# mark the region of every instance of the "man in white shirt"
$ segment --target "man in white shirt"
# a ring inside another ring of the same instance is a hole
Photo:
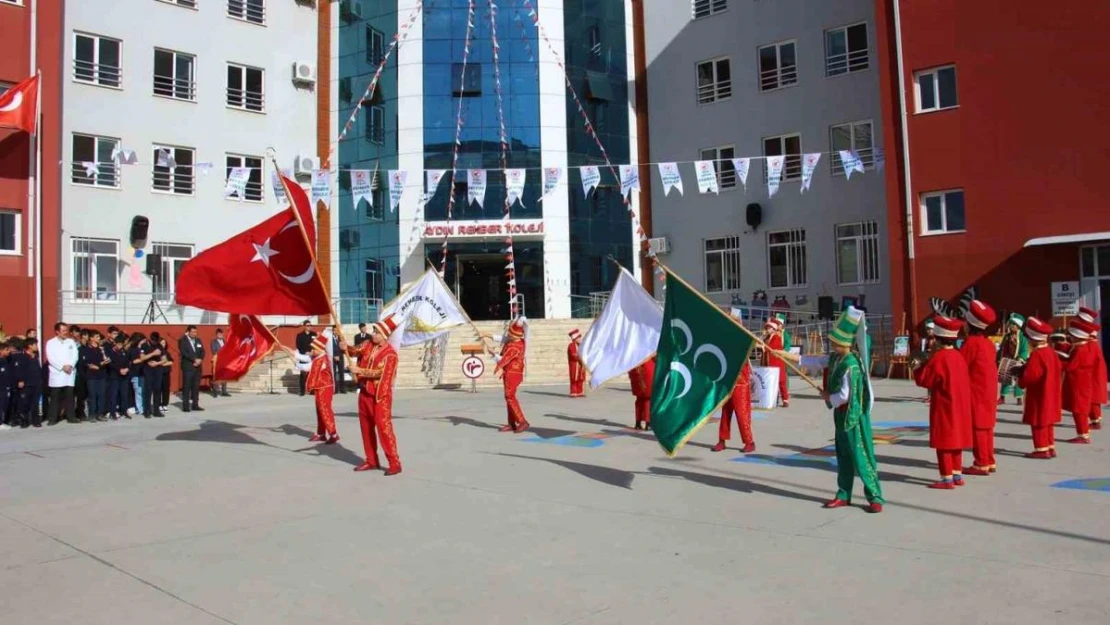
[[[76,367],[78,360],[78,345],[69,335],[69,325],[63,322],[57,322],[54,328],[56,336],[46,343],[46,354],[49,370],[49,387],[50,400],[48,406],[48,425],[54,425],[58,422],[60,409],[64,412],[68,422],[77,423],[75,411],[74,394],[76,379]]]

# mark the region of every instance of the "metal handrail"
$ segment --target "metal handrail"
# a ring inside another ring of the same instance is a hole
[[[156,301],[165,316],[165,320],[159,315],[155,318],[154,324],[166,324],[225,325],[228,321],[228,313],[211,311],[176,304],[174,293],[151,293],[148,278],[144,276],[144,286],[134,287],[143,291],[95,291],[91,288],[63,290],[59,291],[62,319],[69,323],[86,324],[142,324],[152,299]],[[376,320],[383,304],[382,299],[364,298],[336,298],[332,302],[341,321],[348,324]],[[268,325],[296,325],[303,322],[304,316],[282,315],[268,315],[261,318]],[[121,286],[127,281],[126,273],[117,277]]]
[[[826,76],[832,76],[869,69],[869,49],[864,49],[838,54],[826,56]]]
[[[85,167],[82,162],[74,162],[71,166],[71,179],[73,183],[91,186],[118,187],[120,182],[119,178],[119,167],[114,161],[93,161],[99,171],[95,177],[87,176]]]
[[[704,85],[699,86],[698,91],[698,104],[705,104],[731,97],[732,93],[732,80],[724,80],[722,81],[717,81]]]
[[[760,85],[761,91],[769,91],[792,85],[797,83],[797,64],[786,66],[781,66],[771,70],[761,71],[760,76]]]
[[[228,86],[227,91],[226,102],[228,106],[239,109],[257,112],[262,112],[264,109],[264,94],[260,92],[256,92],[235,88]]]
[[[153,83],[153,91],[155,95],[177,99],[181,100],[192,101],[196,100],[196,85],[195,81],[167,76],[155,75]]]
[[[77,59],[75,59],[73,67],[74,73],[74,78],[78,81],[114,87],[120,87],[122,82],[122,69],[119,67]]]
[[[874,148],[864,148],[855,150],[856,154],[863,164],[865,169],[871,169],[874,164]],[[840,157],[839,150],[832,150],[832,159],[831,174],[835,177],[845,177],[842,160]]]
[[[153,190],[183,194],[192,194],[195,189],[195,176],[194,167],[190,165],[178,165],[173,168],[152,168],[152,184]]]
[[[265,10],[265,4],[260,0],[253,2],[249,0],[228,0],[227,14],[231,17],[258,24],[264,24],[266,15]]]

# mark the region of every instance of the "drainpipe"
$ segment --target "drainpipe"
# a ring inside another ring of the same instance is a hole
[[[637,140],[637,159],[639,163],[639,177],[644,188],[639,195],[640,207],[640,224],[648,238],[653,235],[652,213],[651,177],[649,168],[650,150],[647,71],[646,64],[646,45],[644,0],[632,0],[634,63],[635,101]],[[654,295],[654,267],[642,250],[638,236],[634,231],[635,253],[642,255],[640,283],[650,294]]]
[[[914,206],[911,169],[907,103],[906,98],[906,85],[899,0],[892,0],[894,21],[896,50],[898,69],[898,78],[902,136],[903,175],[905,211],[906,242],[910,308],[908,315],[911,329],[916,327],[917,297],[915,250]]]

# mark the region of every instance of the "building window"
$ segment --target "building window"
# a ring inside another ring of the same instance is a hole
[[[793,85],[797,83],[797,65],[795,43],[791,41],[760,47],[758,51],[760,83],[760,90],[766,92]]]
[[[608,120],[608,102],[604,100],[589,99],[587,104],[589,120],[596,132],[606,132]]]
[[[837,273],[838,284],[843,285],[869,284],[879,282],[879,237],[877,220],[836,225]]]
[[[188,8],[196,8],[197,4],[197,0],[159,0],[159,1],[170,4],[174,4],[180,6]]]
[[[153,91],[155,95],[194,102],[196,97],[195,80],[195,56],[183,53],[160,49],[154,49],[154,86]]]
[[[365,135],[367,140],[372,143],[378,145],[383,145],[385,137],[385,109],[381,106],[370,106],[368,110],[365,123]]]
[[[481,63],[469,62],[465,64],[465,77],[463,71],[464,63],[452,63],[452,94],[456,97],[479,97],[482,93],[482,67]]]
[[[763,138],[764,156],[785,156],[781,180],[788,180],[799,179],[801,175],[801,144],[800,133]],[[765,160],[764,178],[766,182],[768,171]]]
[[[264,198],[263,175],[263,159],[259,157],[243,155],[234,155],[228,154],[226,159],[225,183],[230,176],[232,169],[238,167],[250,167],[249,177],[246,186],[244,200],[261,202]]]
[[[807,259],[805,233],[805,229],[795,229],[768,233],[768,262],[771,288],[800,288],[807,286]]]
[[[715,161],[714,166],[716,173],[719,190],[735,188],[737,183],[737,177],[734,164],[732,160],[735,156],[735,150],[733,146],[706,148],[700,150],[700,160],[710,160]]]
[[[960,232],[966,231],[964,193],[962,189],[926,193],[921,195],[922,225],[922,234],[932,234]]]
[[[384,262],[378,259],[367,259],[365,262],[365,290],[367,298],[373,300],[382,300],[384,292]]]
[[[91,34],[75,34],[74,47],[74,79],[77,81],[117,88],[121,87],[122,80],[121,59],[121,41]]]
[[[1081,248],[1081,278],[1110,278],[1110,245],[1099,245],[1097,246],[1086,246]],[[1107,302],[1103,302],[1103,307],[1107,306]]]
[[[917,104],[918,113],[941,110],[956,107],[958,103],[956,85],[956,70],[955,65],[918,72],[915,76],[915,89]]]
[[[693,15],[694,19],[704,18],[727,10],[727,0],[693,0],[692,5]]]
[[[699,104],[709,104],[730,98],[732,93],[730,58],[718,58],[697,63],[697,90]]]
[[[184,195],[193,195],[195,187],[195,179],[194,162],[195,150],[192,148],[155,145],[152,151],[153,172],[152,177],[152,191]]]
[[[94,239],[73,237],[71,241],[71,248],[74,296],[76,300],[117,301],[118,280],[119,244],[117,240]]]
[[[705,268],[705,289],[707,293],[719,293],[739,290],[741,286],[741,244],[739,235],[704,240]]]
[[[227,67],[227,106],[234,108],[262,113],[264,109],[264,69],[239,65],[229,63]]]
[[[839,153],[842,150],[854,150],[866,169],[870,169],[874,164],[872,122],[868,120],[837,125],[830,127],[830,145],[832,161],[831,174],[836,177],[845,175],[842,160]]]
[[[381,176],[377,170],[373,174],[371,183],[372,205],[367,204],[366,211],[366,215],[369,220],[373,222],[383,222],[388,198],[384,187],[381,183]]]
[[[0,255],[16,255],[20,253],[20,213],[6,210],[0,210]]]
[[[89,135],[73,134],[72,147],[71,181],[76,184],[105,187],[118,188],[120,182],[118,168],[113,158],[113,154],[120,144],[120,139]]]
[[[367,24],[365,32],[366,58],[367,63],[375,67],[380,65],[384,58],[385,52],[385,43],[384,34],[380,31],[368,25]]]
[[[865,23],[852,25],[825,31],[826,76],[832,76],[866,70],[869,66],[869,53],[867,27]]]
[[[227,7],[227,15],[233,18],[242,20],[256,24],[265,24],[265,0],[228,0]]]
[[[194,249],[192,245],[184,244],[153,242],[152,253],[146,257],[149,263],[152,256],[160,256],[160,263],[152,275],[153,292],[158,301],[173,302],[176,286],[176,280],[184,264],[193,257]]]

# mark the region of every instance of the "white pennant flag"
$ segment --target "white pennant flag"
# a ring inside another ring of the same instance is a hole
[[[743,185],[746,192],[746,182],[750,167],[750,158],[745,157],[743,158],[734,158],[732,160],[737,176]]]
[[[423,204],[427,204],[435,195],[442,179],[448,171],[440,169],[441,170],[426,170],[426,190],[422,202]]]
[[[282,184],[281,177],[284,176],[289,179],[293,179],[293,171],[290,169],[283,169],[279,172],[275,170],[271,172],[272,185],[276,200],[278,201],[279,205],[287,204],[288,200],[286,196],[284,185]]]
[[[214,163],[210,162],[197,162],[194,166],[196,170],[200,172],[203,176],[207,176],[214,167]]]
[[[719,194],[718,181],[713,160],[695,161],[695,166],[697,181],[700,193],[704,194],[711,191],[715,193]]]
[[[80,164],[84,167],[86,176],[96,178],[99,172],[98,166],[95,162],[83,161]]]
[[[559,167],[544,168],[544,185],[543,194],[539,201],[543,201],[559,184],[563,175],[563,169]]]
[[[800,193],[804,193],[809,188],[814,171],[821,157],[822,153],[808,153],[803,156],[802,175],[802,181]]]
[[[483,169],[474,169],[468,171],[468,203],[476,202],[482,208],[486,192],[487,182],[487,171]]]
[[[111,157],[112,160],[118,160],[119,164],[137,164],[137,155],[134,150],[117,147],[113,149]]]
[[[160,148],[157,153],[156,165],[160,167],[167,167],[172,169],[176,167],[175,157],[167,150]]]
[[[584,194],[587,198],[591,190],[595,190],[600,183],[601,178],[598,166],[584,166],[580,168],[580,172]]]
[[[671,188],[676,188],[681,195],[684,195],[684,190],[680,172],[677,163],[659,163],[658,166],[664,189],[664,197],[668,195]]]
[[[526,177],[526,169],[507,169],[505,172],[506,179],[507,205],[511,208],[513,204],[518,200],[523,208],[523,195],[525,187]]]
[[[330,208],[331,190],[330,171],[326,170],[315,170],[312,172],[311,185],[311,200],[314,206],[319,201],[323,201],[326,207]]]
[[[391,212],[395,212],[401,200],[404,189],[407,179],[407,171],[403,170],[391,170],[388,172],[389,180],[390,204]]]
[[[854,172],[865,173],[865,166],[855,150],[840,150],[839,153],[846,178],[850,180],[851,174]]]
[[[767,177],[769,197],[773,197],[778,191],[785,159],[785,156],[770,156],[766,158],[767,168]]]
[[[239,201],[242,202],[245,198],[245,192],[247,183],[252,169],[248,167],[233,167],[229,173],[224,193],[224,197],[238,196]]]
[[[641,189],[637,165],[619,165],[619,171],[621,182],[621,192],[627,201],[632,190],[640,191]]]
[[[361,201],[365,200],[370,207],[373,208],[372,175],[371,170],[360,169],[349,171],[353,206],[357,212]]]

